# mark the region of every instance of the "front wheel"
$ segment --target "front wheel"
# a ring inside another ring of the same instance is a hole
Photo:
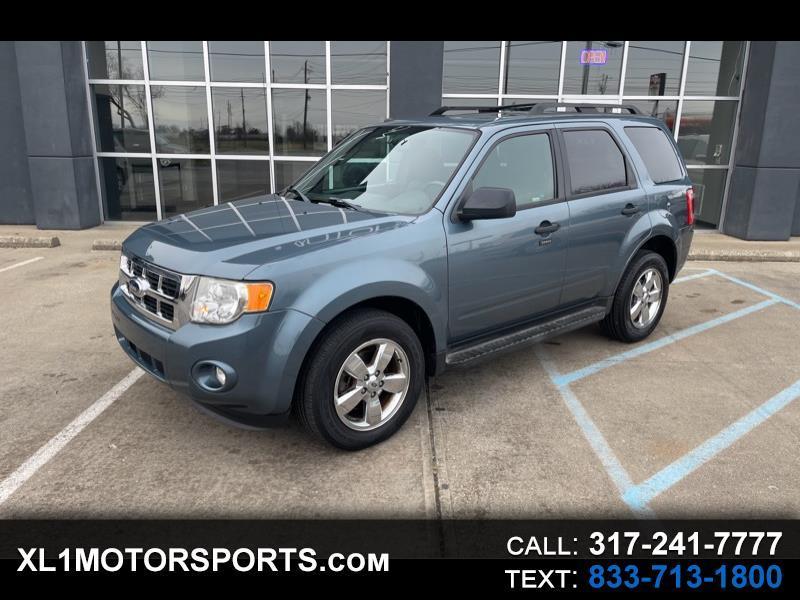
[[[601,327],[611,337],[624,342],[637,342],[649,336],[658,324],[665,308],[669,289],[669,275],[666,263],[662,256],[652,251],[642,250],[635,255],[624,275],[616,291],[610,312],[602,322]]]
[[[422,347],[416,334],[406,322],[390,313],[374,309],[357,309],[334,321],[314,349],[298,386],[295,407],[301,421],[309,430],[337,447],[350,450],[361,449],[387,439],[399,429],[411,413],[423,389],[425,371]]]

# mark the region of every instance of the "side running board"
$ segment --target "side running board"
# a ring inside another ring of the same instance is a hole
[[[593,306],[555,318],[551,320],[522,329],[448,353],[445,359],[447,366],[458,366],[475,361],[501,351],[513,349],[520,345],[539,342],[554,336],[583,327],[593,322],[603,320],[607,310],[601,306]]]

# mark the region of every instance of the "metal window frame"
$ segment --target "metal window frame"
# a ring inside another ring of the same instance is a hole
[[[124,79],[90,78],[88,67],[87,41],[81,42],[83,56],[86,99],[89,111],[96,184],[102,223],[106,221],[105,194],[100,175],[100,159],[105,158],[126,158],[151,159],[157,219],[162,219],[164,211],[162,204],[158,160],[164,158],[179,160],[210,160],[213,203],[216,207],[220,202],[217,161],[235,160],[268,162],[270,184],[268,189],[272,193],[276,192],[275,161],[311,163],[319,161],[320,156],[309,156],[279,155],[275,153],[272,91],[276,89],[309,89],[324,90],[326,97],[326,146],[329,151],[333,146],[333,135],[332,92],[338,90],[373,91],[386,91],[386,118],[390,115],[391,55],[391,41],[385,41],[386,78],[384,84],[336,84],[332,82],[331,57],[331,41],[324,41],[326,56],[326,83],[319,84],[272,83],[270,41],[263,41],[265,76],[264,82],[244,82],[214,81],[211,75],[209,41],[202,41],[204,74],[204,80],[150,80],[147,40],[140,40],[143,65],[142,79]],[[155,143],[155,126],[153,101],[151,90],[152,85],[183,87],[204,87],[207,106],[209,145],[210,152],[206,153],[173,154],[158,152]],[[145,88],[146,107],[150,145],[150,152],[104,152],[98,149],[95,123],[95,113],[91,90],[93,85],[139,85]],[[268,153],[255,155],[217,153],[213,112],[213,88],[224,88],[266,89],[267,109]]]

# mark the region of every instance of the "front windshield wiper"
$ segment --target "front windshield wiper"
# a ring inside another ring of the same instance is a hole
[[[346,208],[357,211],[364,211],[363,207],[360,206],[343,199],[335,197],[325,197],[327,198],[322,198],[310,200],[311,202],[318,203],[325,203],[330,204],[336,207],[342,208]]]
[[[291,192],[293,193],[304,202],[311,202],[311,200],[302,192],[293,186],[289,186],[284,190],[284,194]]]

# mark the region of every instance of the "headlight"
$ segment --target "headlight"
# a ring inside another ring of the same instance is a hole
[[[226,324],[235,320],[245,312],[262,312],[268,309],[273,291],[273,286],[270,282],[256,283],[249,283],[216,279],[204,277],[199,277],[191,309],[191,320],[196,323],[217,324]]]

